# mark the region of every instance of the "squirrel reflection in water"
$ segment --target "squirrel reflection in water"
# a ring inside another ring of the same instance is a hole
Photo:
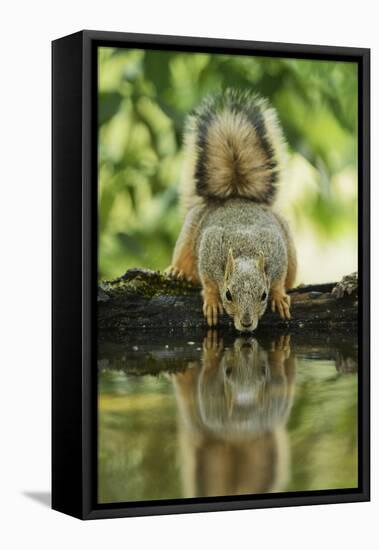
[[[291,353],[289,336],[281,336],[264,349],[255,338],[238,337],[230,348],[225,348],[216,331],[210,331],[204,340],[201,365],[193,362],[185,372],[176,374],[173,378],[179,411],[180,460],[185,497],[197,497],[264,493],[284,490],[289,476],[289,462],[286,424],[292,405],[294,389],[295,359]]]

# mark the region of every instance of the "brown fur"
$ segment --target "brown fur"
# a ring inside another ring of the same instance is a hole
[[[289,337],[281,337],[272,343],[271,349],[264,351],[255,340],[237,339],[230,349],[225,349],[216,331],[209,331],[203,343],[203,354],[201,366],[192,362],[190,368],[173,376],[180,417],[179,428],[179,439],[181,451],[181,466],[185,497],[197,497],[244,494],[255,494],[285,490],[289,468],[288,444],[285,425],[292,405],[294,388],[295,360],[291,354]],[[260,426],[259,422],[247,429],[245,423],[254,411],[265,418],[264,409],[269,416],[275,401],[279,406],[276,411],[282,410],[281,415],[274,416],[268,426]],[[236,402],[234,394],[240,391],[245,394],[254,390],[254,385],[260,393],[255,402],[260,411],[247,404],[243,407]],[[229,377],[224,369],[228,364],[234,373]],[[200,403],[209,399],[206,413]],[[268,370],[263,376],[261,371],[263,363]],[[213,426],[212,419],[219,421]]]
[[[173,255],[172,262],[166,272],[170,276],[180,279],[185,279],[196,284],[200,284],[200,279],[198,271],[198,260],[195,251],[195,244],[200,228],[201,220],[205,212],[205,206],[201,207],[192,207],[186,218],[176,244]]]
[[[219,290],[217,284],[205,276],[202,276],[201,281],[203,289],[202,293],[203,297],[203,313],[207,320],[209,326],[217,326],[218,314],[222,314],[223,308],[221,300],[220,301]]]
[[[266,189],[266,179],[269,175],[269,170],[266,166],[269,159],[261,146],[256,132],[252,126],[241,113],[233,113],[226,111],[220,115],[214,124],[210,126],[207,139],[207,153],[208,157],[207,168],[207,187],[209,194],[216,197],[225,198],[232,196],[239,196],[260,201],[264,200]]]
[[[289,289],[293,288],[296,279],[297,271],[297,257],[295,245],[294,240],[290,231],[289,226],[282,216],[275,212],[272,212],[275,216],[280,224],[285,238],[287,249],[288,261],[287,272],[284,285],[285,289]]]
[[[260,203],[272,204],[275,198],[275,191],[270,182],[275,174],[279,177],[285,158],[285,143],[275,110],[271,108],[266,100],[253,94],[228,89],[224,94],[222,106],[217,106],[217,99],[212,104],[212,98],[206,98],[194,114],[188,117],[185,129],[184,142],[185,157],[181,188],[181,205],[184,212],[193,206],[201,203],[202,198],[211,197],[219,198],[240,197],[254,200]],[[205,156],[202,192],[197,187],[198,183],[197,168],[201,155]],[[206,117],[209,112],[213,112],[213,116],[208,118],[204,128],[199,129],[202,124],[202,117]],[[206,133],[202,143],[199,147],[199,134]],[[264,144],[264,140],[269,144],[269,149]]]
[[[285,319],[290,319],[290,300],[285,291],[293,286],[296,275],[296,252],[288,224],[270,208],[275,200],[284,154],[284,141],[275,110],[268,106],[267,101],[250,93],[228,90],[220,96],[207,98],[187,121],[185,136],[185,161],[180,199],[187,214],[174,251],[172,263],[167,271],[169,275],[199,283],[203,286],[203,311],[209,326],[217,325],[218,317],[224,310],[233,319],[235,328],[242,332],[254,332],[268,304]]]

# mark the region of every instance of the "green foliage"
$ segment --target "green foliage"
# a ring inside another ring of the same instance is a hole
[[[117,277],[128,268],[135,266],[163,269],[168,265],[181,222],[177,206],[177,189],[180,176],[182,131],[186,114],[206,95],[230,87],[254,90],[268,98],[278,111],[289,144],[290,162],[300,175],[292,178],[296,200],[287,210],[299,232],[306,224],[319,239],[344,236],[352,240],[356,231],[357,173],[357,65],[350,63],[240,56],[198,54],[167,51],[100,48],[99,53],[99,84],[98,107],[99,133],[99,235],[100,239],[99,278]]]
[[[312,490],[323,488],[339,488],[356,487],[358,482],[357,425],[357,377],[352,374],[340,375],[336,373],[335,366],[332,361],[298,359],[296,396],[288,427],[290,435],[292,456],[302,457],[293,463],[292,477],[288,489],[289,491]]]

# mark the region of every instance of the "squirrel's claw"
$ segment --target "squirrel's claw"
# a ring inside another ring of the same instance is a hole
[[[206,352],[211,352],[220,353],[223,349],[223,342],[221,338],[220,340],[217,330],[212,329],[214,330],[208,330],[207,335],[204,339],[203,342],[203,351]]]
[[[289,358],[291,347],[290,345],[291,337],[288,333],[287,335],[280,335],[278,339],[274,340],[271,344],[270,352],[284,352],[286,358]]]
[[[169,266],[165,271],[166,276],[167,276],[174,279],[181,280],[185,280],[191,283],[192,279],[192,278],[185,275],[184,271],[177,268],[173,266]]]
[[[217,324],[218,318],[217,309],[217,305],[210,304],[204,303],[203,309],[203,313],[205,317],[207,320],[207,322],[210,327],[218,325]]]
[[[290,308],[290,297],[284,293],[283,295],[276,295],[272,297],[271,303],[271,307],[273,312],[278,311],[281,318],[289,320],[291,319]]]
[[[218,313],[221,315],[223,311],[222,303],[218,302],[212,302],[204,301],[203,308],[203,313],[206,319],[208,324],[210,327],[215,326],[217,325],[218,321]]]
[[[177,279],[182,278],[183,274],[183,272],[173,266],[169,266],[165,271],[165,273],[168,277]]]

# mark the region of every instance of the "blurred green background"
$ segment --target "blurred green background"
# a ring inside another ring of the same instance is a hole
[[[98,48],[99,186],[99,279],[107,279],[119,276],[129,268],[137,266],[163,270],[169,265],[172,252],[182,221],[178,206],[177,192],[182,162],[181,142],[185,115],[207,95],[229,87],[253,90],[268,98],[277,109],[289,147],[288,164],[278,200],[278,208],[289,220],[294,233],[299,259],[298,283],[332,281],[357,269],[357,96],[358,90],[357,67],[355,63],[334,62],[129,49]]]

